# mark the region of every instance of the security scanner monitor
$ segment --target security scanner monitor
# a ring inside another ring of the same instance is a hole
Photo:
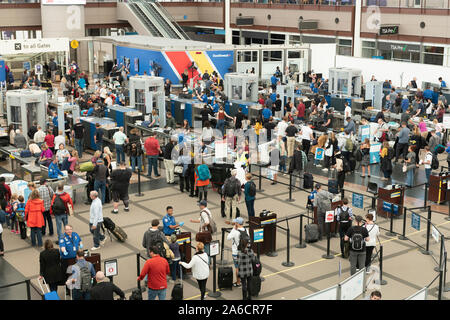
[[[258,93],[258,76],[254,74],[240,73],[226,73],[224,82],[225,90],[225,94],[228,96],[229,100],[250,101],[257,101]]]
[[[151,76],[134,76],[129,78],[129,85],[130,105],[135,107],[135,109],[145,115],[151,113],[155,107],[158,110],[161,126],[165,126],[166,113],[165,106],[164,78]]]
[[[365,83],[365,100],[367,100],[372,101],[372,105],[375,109],[380,110],[382,109],[382,101],[384,96],[383,89],[383,82],[381,81],[370,81]]]
[[[47,92],[43,90],[37,90],[21,89],[19,90],[11,90],[6,92],[7,112],[7,117],[8,125],[13,124],[15,129],[21,128],[22,132],[26,134],[29,128],[33,125],[33,121],[37,121],[37,124],[41,126],[44,130],[46,128],[47,100]]]
[[[329,93],[346,97],[357,96],[361,96],[361,70],[349,68],[329,68]]]

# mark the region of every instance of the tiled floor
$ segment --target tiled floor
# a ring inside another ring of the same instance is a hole
[[[198,229],[198,224],[191,223],[189,219],[198,217],[198,209],[195,198],[190,198],[187,193],[181,193],[176,185],[166,185],[164,174],[158,179],[142,179],[142,189],[145,197],[130,196],[130,212],[124,212],[121,205],[119,215],[111,215],[112,204],[104,205],[104,216],[110,217],[128,233],[128,239],[126,243],[108,240],[99,252],[103,260],[114,258],[118,259],[119,274],[113,281],[125,291],[128,297],[136,285],[136,253],[143,252],[142,237],[144,233],[150,226],[151,220],[155,218],[161,219],[165,214],[165,208],[168,204],[174,207],[174,216],[178,222],[185,222],[183,231],[191,231],[193,240]],[[349,262],[339,256],[339,239],[331,238],[331,253],[338,256],[330,260],[321,258],[326,250],[326,240],[308,245],[303,249],[294,248],[299,240],[299,219],[292,219],[289,224],[291,234],[290,249],[290,260],[296,264],[288,269],[280,264],[286,260],[286,232],[277,229],[277,257],[262,256],[264,282],[258,299],[296,299],[333,285],[349,276]],[[403,299],[431,282],[437,274],[433,269],[436,265],[431,256],[423,255],[411,241],[402,241],[394,237],[387,237],[383,229],[380,238],[384,250],[383,277],[389,283],[381,288],[384,299]],[[257,213],[264,209],[268,209],[277,213],[278,218],[304,213],[307,193],[302,191],[293,191],[294,202],[287,202],[288,188],[280,184],[272,185],[266,180],[262,180],[264,192],[258,193],[255,208]],[[30,247],[30,242],[22,240],[5,228],[3,238],[6,250],[4,258],[26,277],[31,278],[35,284],[39,271],[39,249]],[[86,248],[91,248],[93,244],[92,237],[88,230],[89,207],[81,201],[79,193],[74,216],[69,219],[75,231],[81,235]],[[219,229],[228,226],[220,215],[220,197],[210,189],[208,196],[209,205]],[[425,237],[426,225],[423,221],[419,232],[410,227],[410,220],[408,216],[406,234],[411,234],[410,238],[422,246],[426,243]],[[199,299],[199,291],[196,283],[192,278],[184,281],[184,299]],[[348,177],[345,188],[359,192],[365,193],[367,181],[363,181],[358,177]],[[450,232],[450,221],[446,221],[443,214],[433,213],[432,221],[447,237]],[[218,299],[241,299],[241,289],[224,290]],[[423,203],[420,193],[408,194],[407,203]],[[326,178],[323,172],[314,168],[308,168],[317,180],[326,182]],[[439,246],[431,237],[430,248],[438,260]],[[437,299],[436,288],[439,282],[435,281],[431,287],[429,299]],[[385,229],[389,229],[389,220],[380,217],[377,222]],[[395,219],[394,230],[401,233],[403,221]],[[436,206],[436,210],[448,214],[448,206]],[[207,284],[207,290],[212,291],[212,273]],[[246,217],[245,204],[240,203],[241,214]],[[231,260],[230,252],[226,249],[225,258]],[[288,181],[287,177],[279,176],[280,181]],[[356,214],[364,214],[363,210],[355,209]],[[370,206],[370,200],[366,197],[365,206]],[[377,288],[376,284],[370,283],[370,289]],[[170,294],[173,284],[169,284],[168,296]],[[225,247],[230,248],[230,242],[226,240]],[[60,286],[59,294],[63,297],[63,290]],[[286,222],[280,222],[281,227],[286,227]],[[379,263],[376,259],[373,266],[378,267]],[[423,177],[419,173],[417,184]],[[218,235],[214,237],[220,240],[222,236]],[[339,264],[342,272],[339,277]],[[447,292],[443,297],[450,298]],[[377,178],[371,177],[375,181],[380,182]],[[134,185],[132,191],[137,192]]]

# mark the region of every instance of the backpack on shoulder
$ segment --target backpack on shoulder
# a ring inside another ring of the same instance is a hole
[[[251,197],[257,196],[256,195],[256,184],[252,181],[247,182],[249,183],[249,187],[248,192]]]
[[[363,236],[361,232],[356,232],[352,235],[351,240],[351,246],[352,250],[356,251],[360,251],[363,250],[364,244],[364,240]]]
[[[250,238],[246,231],[238,230],[240,234],[239,241],[238,249],[242,251],[242,249],[244,241],[248,243],[247,244],[250,242]]]
[[[82,266],[78,265],[78,266],[80,270],[80,280],[81,284],[80,285],[80,290],[83,292],[88,292],[92,287],[92,277],[91,273],[89,269],[89,265],[87,262],[86,264]]]
[[[432,155],[431,168],[433,170],[437,170],[439,167],[439,161],[436,154],[434,154]]]
[[[211,178],[211,175],[208,167],[206,164],[202,164],[197,167],[197,169],[196,173],[200,181],[205,181]]]
[[[67,209],[64,203],[64,202],[59,194],[55,194],[55,198],[52,206],[52,210],[54,215],[60,215],[67,214]]]

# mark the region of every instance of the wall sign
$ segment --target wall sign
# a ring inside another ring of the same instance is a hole
[[[387,26],[381,26],[379,30],[379,34],[382,35],[391,35],[398,34],[399,32],[399,26],[397,25],[391,25]]]
[[[254,243],[263,242],[264,240],[264,229],[262,228],[258,229],[254,229],[253,231],[254,237]]]
[[[378,42],[377,48],[380,50],[391,51],[415,52],[420,52],[420,47],[419,45],[411,44],[407,44],[383,42]]]
[[[6,40],[0,40],[1,55],[11,55],[22,54],[35,53],[50,52],[69,51],[69,38],[43,38],[41,39],[28,39]]]

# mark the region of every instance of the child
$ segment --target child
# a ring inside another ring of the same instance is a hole
[[[172,234],[170,238],[170,242],[169,246],[170,250],[174,253],[174,257],[172,260],[172,264],[171,262],[170,267],[172,279],[174,281],[176,280],[177,270],[179,265],[179,261],[181,260],[179,245],[177,242],[177,238],[175,234]]]
[[[26,226],[24,218],[25,218],[25,200],[24,198],[21,194],[18,198],[19,203],[17,203],[17,206],[15,212],[17,220],[19,224],[19,227],[21,238],[24,239],[26,238]]]
[[[17,194],[13,194],[11,197],[11,205],[12,209],[10,214],[9,215],[9,216],[11,220],[11,232],[14,233],[19,234],[18,227],[18,222],[16,213],[17,205],[19,204],[18,200],[18,196]]]

